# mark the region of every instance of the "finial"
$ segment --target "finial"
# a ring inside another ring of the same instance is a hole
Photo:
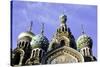
[[[30,22],[29,31],[32,31],[33,22],[32,21]]]
[[[65,10],[63,10],[62,15],[65,15]]]
[[[44,23],[42,23],[41,30],[41,34],[45,33],[44,32]]]
[[[83,26],[83,24],[81,24],[82,32],[82,34],[85,34]]]
[[[67,16],[64,14],[63,13],[60,17],[61,23],[66,23],[67,19]]]

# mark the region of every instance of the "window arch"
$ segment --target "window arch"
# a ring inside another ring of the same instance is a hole
[[[52,47],[54,49],[57,47],[55,42],[54,44],[53,42]]]
[[[83,49],[83,54],[85,57],[85,49]]]
[[[28,48],[29,45],[27,41],[25,43],[25,48]]]
[[[64,27],[62,27],[62,31],[64,32]]]
[[[39,57],[42,57],[43,54],[41,49],[40,51],[39,53]]]
[[[24,40],[22,43],[22,47],[24,47]]]
[[[38,49],[36,49],[36,55],[34,56],[38,56]]]
[[[19,43],[19,48],[22,46],[22,44],[21,46],[22,42]]]
[[[35,57],[35,51],[33,49],[33,55],[31,56]]]
[[[64,46],[65,44],[65,40],[61,40],[60,43],[61,46]]]

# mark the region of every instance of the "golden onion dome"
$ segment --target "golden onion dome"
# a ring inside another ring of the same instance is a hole
[[[85,34],[82,35],[78,38],[76,42],[77,44],[77,49],[80,49],[84,47],[88,47],[92,48],[92,41],[91,37],[90,37]]]
[[[22,32],[18,37],[18,39],[20,39],[24,37],[29,37],[31,38],[36,35],[34,34],[30,31],[26,31],[28,32]]]

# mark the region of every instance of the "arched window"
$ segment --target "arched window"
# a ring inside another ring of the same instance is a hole
[[[42,57],[43,53],[42,55],[42,50],[40,50],[39,57]]]
[[[54,49],[57,47],[55,42],[54,44],[53,42],[52,47]]]
[[[64,27],[62,27],[62,31],[64,32]]]
[[[38,49],[36,49],[36,55],[35,55],[37,58],[38,54]]]
[[[61,40],[60,45],[63,46],[65,45],[65,41],[63,40]]]
[[[25,48],[29,47],[28,46],[28,42],[25,42]]]
[[[57,32],[59,32],[59,29],[57,29]]]
[[[88,56],[88,48],[86,48],[85,52],[86,50],[86,56]]]
[[[22,47],[24,47],[24,40],[22,43]]]
[[[19,45],[20,49],[22,45],[21,46],[22,42],[20,42]]]
[[[85,49],[83,49],[83,53],[85,57]]]
[[[33,55],[31,56],[35,57],[35,51],[33,49]]]

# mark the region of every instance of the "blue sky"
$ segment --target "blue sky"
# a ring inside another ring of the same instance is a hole
[[[16,48],[17,44],[17,38],[20,33],[23,32],[27,31],[29,27],[31,21],[33,21],[33,25],[32,30],[34,34],[39,34],[41,30],[41,23],[45,23],[45,27],[44,31],[45,36],[49,39],[49,41],[51,40],[53,36],[56,31],[56,30],[60,25],[60,23],[59,16],[63,14],[67,15],[68,19],[69,20],[65,23],[67,23],[68,27],[70,27],[71,31],[75,38],[77,41],[77,39],[81,34],[82,30],[81,28],[81,24],[83,24],[85,33],[90,36],[93,40],[93,56],[94,54],[97,58],[97,7],[93,5],[87,5],[71,4],[52,3],[40,2],[31,2],[25,1],[27,2],[23,1],[13,1],[13,7],[12,12],[13,10],[12,14],[13,18],[12,19],[12,44],[13,49]]]

